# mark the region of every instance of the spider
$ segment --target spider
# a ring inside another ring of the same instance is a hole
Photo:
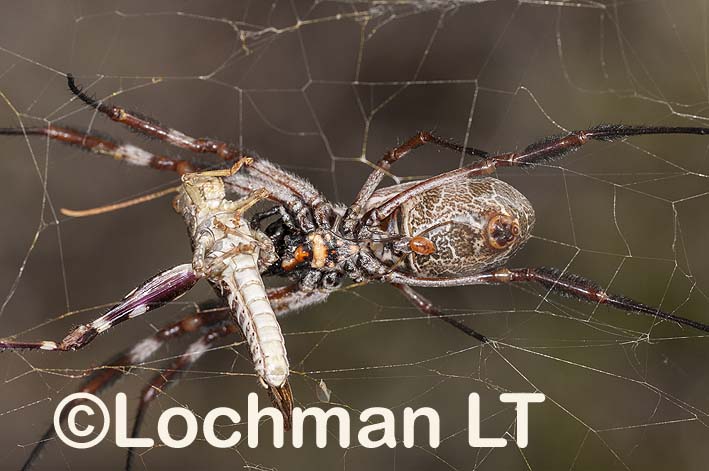
[[[549,292],[654,317],[709,332],[709,325],[659,310],[623,296],[606,292],[596,282],[553,268],[507,268],[506,263],[529,239],[536,217],[532,206],[525,196],[504,181],[489,176],[501,167],[530,166],[558,159],[593,140],[609,142],[632,136],[659,134],[709,134],[709,128],[644,126],[605,124],[559,136],[548,137],[519,151],[495,155],[470,147],[466,147],[423,131],[383,155],[349,207],[330,203],[312,184],[263,159],[254,159],[240,171],[219,175],[227,191],[246,198],[258,191],[274,206],[251,217],[252,230],[267,235],[276,257],[260,266],[262,276],[282,276],[292,280],[287,286],[267,289],[268,299],[276,317],[326,300],[346,278],[358,283],[377,282],[390,283],[424,314],[442,319],[482,343],[492,342],[487,336],[446,315],[413,287],[441,287],[531,282],[544,286]],[[174,361],[167,373],[155,376],[143,390],[132,435],[137,434],[146,407],[176,376],[177,372],[187,370],[214,341],[237,331],[229,311],[224,308],[204,305],[200,311],[164,328],[90,373],[81,390],[96,394],[124,374],[127,367],[144,361],[167,341],[187,333],[202,331],[202,336]],[[0,135],[41,135],[98,154],[108,155],[130,164],[191,175],[208,167],[185,160],[154,154],[133,145],[63,127],[50,125],[36,128],[1,128]],[[118,123],[179,148],[203,154],[212,154],[231,165],[246,156],[228,143],[206,138],[194,138],[141,115],[90,97],[67,75],[68,86],[76,98]],[[427,143],[474,157],[473,163],[423,180],[377,189],[392,164]],[[179,296],[187,286],[169,286],[167,270],[136,290],[163,296],[140,305],[140,315]],[[95,330],[60,342],[0,342],[1,349],[72,350],[84,346],[100,332]],[[117,321],[104,315],[101,333],[127,317],[126,302],[136,296],[134,290],[119,306],[126,313]],[[28,467],[52,433],[51,427],[27,460]],[[218,287],[223,298],[233,296],[228,285]],[[281,408],[287,423],[292,403]]]

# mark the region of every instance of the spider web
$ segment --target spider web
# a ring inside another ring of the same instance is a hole
[[[233,142],[306,177],[334,201],[350,202],[377,158],[421,128],[490,151],[512,151],[547,135],[601,123],[709,125],[708,7],[701,0],[682,2],[682,9],[663,1],[455,2],[433,1],[115,2],[18,3],[0,19],[0,126],[66,125],[95,130],[155,151],[187,157],[187,153],[131,133],[71,100],[63,75],[71,71],[91,92],[195,136],[212,136]],[[446,312],[498,341],[497,347],[482,346],[441,322],[423,317],[388,286],[374,285],[338,291],[325,303],[283,320],[298,405],[322,405],[323,387],[331,392],[330,402],[357,412],[377,405],[399,412],[405,407],[433,407],[441,415],[441,446],[387,449],[340,448],[331,434],[329,447],[318,451],[309,439],[302,449],[239,446],[219,451],[200,440],[184,451],[158,447],[140,451],[136,464],[144,468],[367,469],[704,469],[709,439],[705,336],[672,324],[558,297],[532,287],[469,287],[423,291]],[[87,322],[151,274],[190,258],[186,230],[165,199],[94,218],[72,219],[60,215],[57,209],[94,207],[175,185],[175,175],[124,165],[40,138],[2,137],[2,148],[0,306],[0,335],[32,340],[61,338],[72,325]],[[497,175],[522,191],[535,206],[538,220],[532,240],[513,260],[511,266],[554,266],[594,279],[607,289],[695,320],[709,323],[709,266],[705,243],[709,228],[708,140],[694,136],[661,136],[592,144],[561,161],[531,169],[505,169]],[[3,353],[0,389],[0,453],[3,465],[16,470],[47,427],[57,402],[77,388],[86,372],[214,295],[201,285],[176,303],[122,325],[76,353]],[[239,338],[218,344],[151,406],[142,433],[155,438],[158,412],[178,404],[202,416],[218,405],[245,411],[246,393],[258,390],[246,349]],[[484,436],[513,436],[515,409],[497,402],[500,391],[545,393],[546,403],[532,407],[529,448],[474,449],[467,445],[467,394],[481,394]],[[89,451],[73,450],[54,441],[48,445],[36,469],[121,467],[126,453],[108,440]],[[393,168],[397,182],[433,175],[468,162],[458,154],[423,148]],[[119,391],[127,392],[132,408],[148,379],[180,354],[190,339],[167,345],[154,359],[136,367],[104,395],[108,402]],[[224,436],[246,427],[223,425]]]

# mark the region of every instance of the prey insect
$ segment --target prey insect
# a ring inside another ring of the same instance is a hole
[[[98,154],[108,155],[131,164],[183,174],[183,189],[176,203],[190,227],[195,257],[192,263],[162,273],[152,280],[162,288],[149,287],[150,293],[169,293],[151,298],[151,303],[165,303],[190,287],[201,276],[206,276],[226,298],[248,340],[251,331],[237,313],[256,298],[235,294],[234,285],[244,291],[226,260],[250,258],[252,275],[287,277],[292,284],[266,290],[267,299],[258,300],[265,310],[267,303],[276,316],[324,301],[346,281],[390,283],[424,314],[440,318],[484,344],[490,338],[444,313],[414,288],[523,283],[536,283],[551,293],[647,315],[709,333],[709,325],[664,311],[608,291],[590,280],[558,269],[541,267],[513,268],[506,263],[529,240],[536,218],[532,204],[516,189],[491,174],[504,167],[531,166],[557,159],[593,141],[614,141],[634,136],[658,134],[709,134],[709,129],[697,127],[602,125],[542,140],[516,152],[493,155],[479,149],[465,147],[424,131],[383,155],[351,204],[347,207],[330,202],[309,182],[263,159],[254,159],[239,170],[197,172],[211,166],[155,154],[135,146],[52,124],[40,128],[0,129],[0,135],[41,135]],[[247,198],[266,198],[274,206],[251,217],[250,228],[238,226],[253,239],[245,245],[230,238],[236,222],[214,218],[205,239],[200,236],[198,218],[187,217],[183,209],[194,202],[185,180],[208,178],[217,187],[215,205],[227,204],[223,190]],[[245,156],[239,149],[218,140],[192,137],[137,114],[90,97],[68,76],[69,89],[85,104],[117,122],[176,147],[202,154],[216,155],[221,161],[217,166],[231,166]],[[423,180],[378,189],[385,175],[394,163],[423,145],[432,145],[473,156],[473,163]],[[265,357],[261,357],[249,340],[257,372],[286,416],[291,394],[285,383],[276,386],[289,367],[284,350],[275,347],[283,342],[275,317],[268,313],[264,330],[274,342],[274,361],[269,367],[265,345],[259,344]],[[60,351],[86,336],[95,337],[98,329],[92,325],[70,338],[70,344],[4,342],[4,348],[41,348]],[[120,365],[142,360],[171,336],[161,333],[160,339],[151,338],[119,358]],[[228,323],[228,315],[210,324],[210,316],[196,317],[211,341],[218,339]],[[112,374],[108,380],[92,376],[83,387],[97,392],[116,377]],[[213,235],[226,245],[213,253],[207,249]],[[140,411],[156,394],[144,395]],[[188,368],[191,363],[182,357],[180,367]],[[278,372],[268,380],[269,370]],[[198,340],[200,349],[208,340]],[[140,296],[140,289],[128,296]]]
[[[287,418],[292,408],[292,397],[287,379],[289,366],[285,350],[285,343],[260,275],[260,270],[274,262],[276,257],[271,240],[262,232],[252,229],[242,216],[244,212],[268,195],[264,189],[256,190],[246,197],[235,201],[227,199],[221,178],[236,173],[242,165],[250,163],[252,159],[242,158],[229,169],[184,174],[174,204],[175,210],[183,216],[192,238],[194,256],[191,263],[178,265],[156,275],[126,295],[123,300],[94,321],[74,328],[59,342],[46,340],[38,342],[0,341],[0,349],[30,349],[52,351],[69,351],[83,348],[100,334],[126,320],[137,317],[178,298],[191,289],[199,279],[204,278],[225,298],[248,343],[258,377],[269,391]]]
[[[286,420],[285,428],[290,428],[289,422],[293,405],[292,392],[288,382],[289,366],[283,336],[259,272],[277,259],[270,238],[260,231],[252,229],[243,216],[244,212],[268,195],[262,188],[238,200],[227,200],[222,178],[232,175],[253,161],[249,157],[240,158],[230,169],[183,174],[174,202],[174,209],[183,216],[191,237],[194,255],[191,263],[179,265],[159,273],[126,295],[123,300],[94,321],[74,328],[59,342],[46,340],[38,342],[0,341],[0,349],[29,349],[52,351],[70,351],[84,347],[100,334],[126,320],[137,317],[178,298],[194,286],[199,279],[206,278],[225,300],[249,346],[257,376]],[[184,355],[191,361],[193,356],[200,356],[210,343],[235,330],[228,326],[222,325],[209,332],[201,342],[193,344]],[[151,340],[142,344],[133,354],[135,360],[146,355],[146,350],[154,349],[157,342]]]

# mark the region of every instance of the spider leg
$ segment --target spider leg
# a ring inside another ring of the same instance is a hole
[[[249,174],[267,183],[270,191],[274,186],[287,191],[301,202],[301,207],[289,208],[299,221],[308,217],[313,218],[318,226],[326,229],[330,229],[334,216],[334,210],[332,206],[322,193],[306,180],[282,169],[269,161],[257,158],[247,170]],[[312,214],[306,215],[301,213],[307,212]],[[304,230],[312,230],[304,226]]]
[[[432,317],[436,317],[446,322],[467,335],[473,337],[482,343],[490,341],[486,336],[474,330],[463,323],[447,315],[441,311],[429,300],[409,286],[401,284],[393,284],[393,286],[400,290],[408,300],[422,312]]]
[[[189,346],[166,370],[152,378],[141,394],[140,404],[137,409],[131,437],[138,436],[148,405],[161,393],[171,386],[176,384],[181,374],[190,369],[195,362],[204,354],[212,343],[221,338],[234,333],[240,330],[234,321],[211,330]],[[276,314],[280,316],[319,302],[324,302],[329,293],[320,290],[304,294],[297,289],[297,284],[268,289],[268,297]],[[134,453],[129,448],[126,463],[126,470],[131,470]],[[282,392],[287,395],[286,401],[290,401],[292,407],[292,395],[290,391],[290,386],[287,382]],[[282,398],[269,388],[270,399],[277,405]],[[220,311],[220,321],[225,320],[226,315],[224,311]],[[292,425],[286,421],[284,425],[287,431]]]
[[[76,84],[72,75],[68,73],[67,80],[70,90],[82,101],[107,116],[111,119],[145,135],[156,138],[176,147],[199,153],[216,155],[227,162],[244,156],[240,150],[225,142],[206,138],[194,138],[174,129],[163,126],[149,118],[143,117],[119,107],[107,104],[90,97]],[[317,219],[328,227],[333,214],[331,206],[320,193],[310,183],[303,179],[295,176],[266,161],[255,160],[252,166],[252,173],[257,174],[259,179],[285,188],[315,210]]]
[[[643,135],[672,134],[686,134],[705,135],[709,134],[709,128],[693,127],[635,126],[625,125],[600,125],[589,129],[574,131],[564,136],[547,138],[529,146],[522,151],[496,155],[460,168],[452,170],[422,181],[402,191],[384,203],[369,210],[362,218],[367,226],[375,226],[388,217],[404,202],[431,189],[466,178],[491,174],[499,167],[505,167],[537,164],[560,158],[593,140],[609,142],[632,136]]]
[[[263,221],[273,216],[278,216],[278,218],[275,222],[281,224],[287,228],[293,230],[297,229],[296,228],[293,221],[289,214],[283,206],[273,206],[273,207],[255,214],[250,218],[250,226],[255,229],[260,229]]]
[[[267,161],[257,159],[251,166],[252,179],[235,176],[229,184],[237,193],[247,193],[261,187],[267,187],[270,193],[281,195],[280,204],[285,204],[303,225],[306,231],[313,230],[313,216],[309,208],[313,208],[315,220],[321,227],[329,228],[334,218],[334,211],[331,205],[318,190],[307,181],[290,173]],[[52,125],[42,128],[0,128],[0,135],[43,135],[62,142],[79,146],[83,149],[94,153],[108,155],[131,164],[178,172],[180,174],[191,173],[197,170],[189,161],[156,155],[130,144],[119,144],[111,140]],[[214,154],[226,161],[232,161],[244,156],[242,152],[225,142],[204,138],[194,138],[174,129],[162,126],[154,120],[96,100],[85,93],[76,84],[70,73],[67,77],[69,89],[82,101],[115,121],[125,125],[142,134],[162,140],[171,145],[194,152]]]
[[[226,186],[231,189],[242,195],[252,190],[262,188],[269,192],[268,200],[269,199],[285,207],[298,227],[306,232],[313,231],[316,227],[314,218],[310,208],[302,198],[286,187],[282,186],[276,182],[251,175],[236,174],[224,180]],[[323,205],[330,205],[324,201]],[[326,217],[323,221],[330,221]],[[254,161],[253,165],[257,162],[263,161]]]
[[[131,144],[121,144],[113,140],[100,136],[81,132],[70,128],[49,125],[45,127],[15,128],[0,128],[0,135],[28,136],[33,135],[42,135],[54,140],[71,145],[77,146],[83,150],[96,154],[109,156],[132,165],[145,166],[160,170],[174,171],[180,174],[191,173],[196,171],[195,167],[188,161],[155,154]]]
[[[176,172],[180,175],[199,172],[203,167],[195,167],[191,162],[153,153],[132,144],[122,144],[108,138],[75,130],[70,128],[49,125],[45,127],[15,128],[0,128],[0,135],[25,136],[37,135],[46,137],[67,144],[76,146],[83,150],[94,154],[105,155],[132,165],[150,167],[156,169]],[[247,177],[240,174],[243,178],[234,177],[225,179],[227,186],[239,195],[245,195],[257,188],[269,186],[268,182],[260,178]],[[279,197],[269,197],[280,204],[285,204],[298,195],[281,188],[280,191],[270,191]],[[294,207],[297,212],[301,207]],[[289,206],[295,206],[295,201]]]
[[[470,276],[453,278],[444,278],[422,277],[393,272],[383,275],[381,279],[390,283],[426,287],[441,287],[526,282],[533,282],[541,285],[552,293],[598,304],[604,304],[628,312],[639,313],[670,321],[709,333],[709,325],[696,321],[668,313],[623,296],[606,292],[601,286],[594,282],[578,275],[566,273],[554,268],[537,267],[539,268],[517,268],[513,269],[501,268]]]
[[[103,315],[90,323],[79,326],[71,330],[67,336],[59,342],[48,340],[37,342],[21,342],[0,340],[0,350],[15,350],[22,349],[56,351],[65,351],[76,350],[85,346],[100,334],[114,326],[128,319],[136,317],[176,299],[192,288],[199,278],[194,272],[191,264],[183,264],[164,271],[151,278],[125,296],[122,301],[111,308]]]
[[[135,417],[134,426],[131,437],[138,435],[148,404],[168,387],[174,385],[179,380],[179,375],[190,368],[208,348],[210,344],[222,337],[236,332],[238,328],[234,322],[210,331],[188,347],[186,351],[181,355],[162,373],[153,377],[150,382],[144,389],[141,395],[141,401]],[[295,284],[282,287],[268,289],[268,296],[275,313],[279,316],[310,305],[324,301],[329,293],[321,291],[316,291],[303,295]],[[131,469],[133,454],[130,449],[126,464],[126,470]],[[290,424],[285,423],[286,430],[290,428]],[[285,390],[290,393],[290,385]],[[280,399],[272,397],[272,401]]]
[[[375,164],[376,168],[370,174],[360,190],[351,206],[347,209],[343,221],[343,230],[348,233],[352,232],[358,224],[359,219],[368,201],[393,164],[408,153],[426,144],[434,144],[442,147],[461,152],[477,157],[486,158],[489,153],[475,148],[462,146],[428,132],[421,131],[401,145],[389,151]]]
[[[179,375],[190,368],[208,348],[210,344],[222,337],[232,334],[238,330],[238,326],[234,323],[230,323],[210,331],[194,343],[167,368],[163,373],[154,376],[142,392],[140,405],[136,413],[133,431],[130,437],[134,437],[138,435],[147,406],[153,400],[168,387],[173,385],[179,380]],[[268,289],[268,296],[275,313],[279,316],[301,309],[307,306],[325,301],[329,293],[324,290],[317,290],[306,293],[299,291],[297,284]],[[292,405],[292,394],[290,390],[290,386],[287,382],[283,392],[268,390],[272,401],[277,404],[284,400]],[[131,470],[133,453],[130,448],[126,464],[126,470]],[[290,430],[291,424],[286,421],[284,425],[286,430]],[[281,398],[279,394],[286,394],[287,398]],[[285,413],[283,419],[287,419]]]
[[[700,322],[674,315],[646,305],[626,297],[619,295],[608,293],[599,285],[593,281],[574,274],[566,273],[555,268],[540,267],[534,268],[498,269],[494,274],[496,281],[504,283],[513,282],[533,282],[542,285],[553,293],[599,304],[606,304],[620,310],[640,313],[688,326],[701,331],[709,332],[709,326]]]
[[[78,391],[94,394],[99,394],[123,377],[133,366],[145,362],[160,348],[168,342],[189,333],[204,329],[229,319],[229,311],[225,308],[213,308],[213,303],[204,303],[199,306],[199,311],[161,329],[154,334],[137,343],[132,347],[120,353],[93,370],[79,387]],[[51,425],[36,444],[23,466],[23,470],[29,470],[37,459],[38,459],[47,443],[55,436],[54,426]],[[59,422],[65,423],[70,410],[85,401],[78,399],[65,408]]]
[[[238,327],[232,321],[211,330],[194,342],[163,371],[153,376],[142,392],[139,406],[136,411],[134,425],[130,437],[138,436],[148,406],[160,394],[166,391],[168,387],[174,386],[179,380],[181,375],[190,369],[194,364],[209,348],[215,341],[238,331]],[[128,448],[125,469],[130,471],[135,454],[132,448]]]
[[[306,307],[324,302],[332,291],[326,289],[302,290],[297,283],[276,288],[269,288],[268,293],[269,301],[273,310],[278,318],[302,309]]]
[[[214,153],[224,160],[234,160],[243,156],[238,150],[223,142],[204,138],[195,138],[188,136],[177,130],[163,126],[151,119],[126,110],[120,107],[114,106],[95,99],[89,96],[76,84],[73,75],[67,74],[68,87],[74,95],[89,106],[104,114],[112,120],[122,124],[140,133],[150,137],[156,138],[176,147],[198,153]]]
[[[80,387],[80,391],[99,394],[126,374],[130,367],[146,361],[163,345],[170,340],[177,338],[185,334],[211,327],[230,318],[231,314],[227,308],[205,310],[198,312],[165,327],[108,361],[101,367],[95,368]],[[305,293],[299,290],[296,284],[268,289],[268,295],[275,313],[280,317],[295,311],[326,300],[330,292],[323,290],[317,290]],[[31,452],[22,469],[29,470],[39,457],[45,446],[55,435],[53,424],[47,430]],[[137,434],[138,420],[135,421],[133,437]],[[173,374],[182,368],[176,368],[172,367],[168,374]],[[151,387],[149,390],[159,392],[162,388],[156,389]],[[70,410],[74,407],[66,407],[65,412]],[[63,416],[60,420],[65,421],[67,417]],[[77,401],[74,406],[83,401]]]
[[[17,128],[0,128],[0,135],[26,136],[35,135],[44,136],[57,141],[78,147],[82,150],[95,154],[109,156],[129,164],[139,166],[175,172],[181,175],[195,173],[207,167],[203,166],[196,166],[189,161],[152,153],[140,147],[130,144],[122,144],[104,137],[81,132],[70,128],[49,125],[45,127]],[[301,196],[271,180],[267,179],[267,175],[263,173],[257,177],[244,175],[240,173],[224,179],[225,184],[230,191],[242,196],[247,195],[258,188],[266,188],[270,193],[268,199],[277,204],[287,207],[291,213],[296,215],[301,227],[314,229],[313,219],[309,209]],[[310,199],[319,205],[319,211],[324,211],[329,204],[323,197]],[[267,166],[257,165],[260,169],[276,167],[267,162]],[[331,209],[326,213],[318,213],[321,218],[328,220],[323,214],[331,214]],[[258,164],[265,161],[256,160]],[[302,180],[305,184],[310,185],[306,181]],[[298,178],[291,175],[293,179]]]

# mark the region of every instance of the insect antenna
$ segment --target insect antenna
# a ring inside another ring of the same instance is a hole
[[[92,208],[81,210],[74,210],[61,207],[60,212],[64,215],[72,217],[84,217],[102,214],[122,209],[154,200],[167,195],[178,191],[180,187],[176,186],[141,196],[118,203]]]

